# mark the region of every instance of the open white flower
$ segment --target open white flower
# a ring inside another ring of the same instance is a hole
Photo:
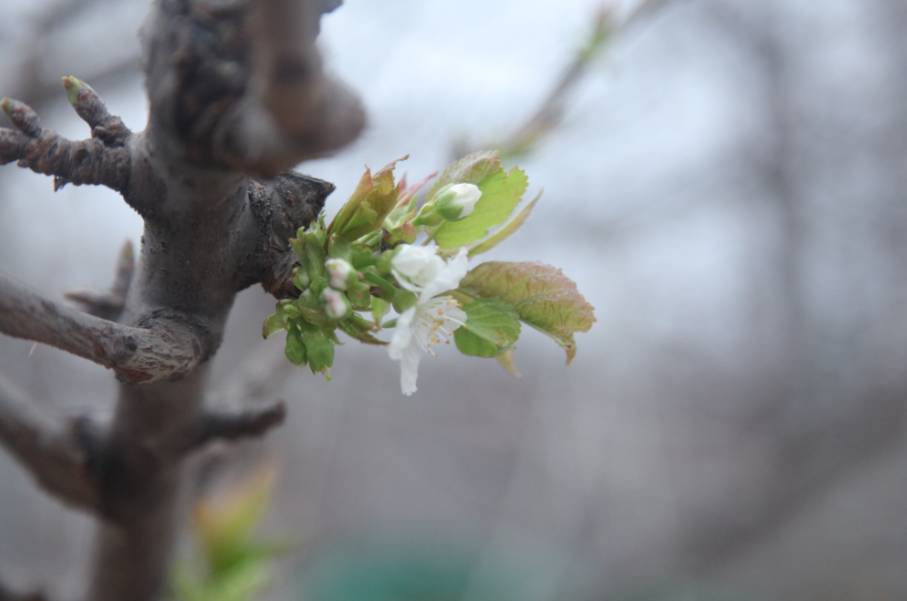
[[[447,261],[438,256],[436,248],[407,245],[402,245],[392,261],[392,272],[401,286],[417,294],[417,303],[398,317],[396,328],[388,348],[390,358],[401,362],[401,387],[403,394],[410,395],[416,391],[417,371],[422,354],[434,354],[432,346],[444,342],[448,342],[454,331],[465,323],[466,315],[453,297],[439,294],[457,287],[467,271],[466,249],[462,249],[455,257]]]

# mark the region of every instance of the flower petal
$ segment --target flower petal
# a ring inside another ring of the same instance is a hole
[[[388,348],[389,357],[395,360],[400,360],[408,347],[413,344],[413,332],[412,323],[416,313],[416,307],[408,309],[398,317],[396,326]]]
[[[444,261],[437,254],[437,248],[433,246],[427,247],[403,244],[399,248],[392,260],[392,270],[396,278],[406,287],[404,282],[420,287],[424,286],[435,278],[445,265]]]
[[[461,248],[457,255],[448,261],[439,271],[432,280],[423,285],[420,295],[420,302],[424,302],[440,293],[457,288],[460,282],[465,276],[468,270],[468,263],[467,252],[465,248]]]
[[[402,393],[407,396],[412,395],[417,389],[417,385],[418,368],[421,358],[421,352],[416,346],[412,345],[406,348],[401,358],[401,376],[400,380]]]

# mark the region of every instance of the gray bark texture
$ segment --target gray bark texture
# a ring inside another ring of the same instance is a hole
[[[353,140],[364,126],[364,114],[354,93],[324,74],[314,43],[320,16],[340,3],[322,0],[157,0],[142,31],[145,74],[151,114],[145,132],[130,132],[88,85],[72,77],[63,78],[66,92],[77,113],[91,127],[91,138],[72,142],[43,127],[33,109],[7,98],[1,105],[14,127],[0,129],[0,164],[11,163],[54,177],[55,186],[97,184],[116,189],[145,222],[138,261],[124,248],[111,293],[98,295],[81,292],[68,295],[84,312],[41,297],[22,285],[0,275],[0,333],[54,346],[112,369],[121,385],[113,423],[99,424],[41,413],[22,393],[0,379],[0,442],[44,489],[66,503],[93,513],[100,523],[85,599],[93,601],[144,601],[160,598],[182,513],[181,492],[186,475],[185,457],[209,442],[259,435],[283,421],[284,404],[228,411],[204,407],[207,362],[217,350],[236,293],[256,283],[278,297],[285,294],[294,260],[287,239],[317,216],[333,185],[288,170],[299,162],[335,151]]]

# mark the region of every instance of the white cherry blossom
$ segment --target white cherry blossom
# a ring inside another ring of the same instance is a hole
[[[438,255],[436,247],[401,245],[392,261],[392,271],[399,284],[417,295],[417,303],[402,313],[398,318],[396,327],[388,348],[389,356],[393,359],[401,362],[401,391],[407,396],[416,391],[417,372],[422,354],[434,354],[432,346],[448,341],[456,329],[465,323],[466,315],[453,297],[440,294],[457,287],[467,271],[467,258],[465,248],[447,262]]]

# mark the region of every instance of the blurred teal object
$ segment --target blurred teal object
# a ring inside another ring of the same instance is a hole
[[[487,555],[465,549],[442,547],[423,544],[370,544],[345,547],[314,562],[303,575],[299,601],[531,601],[549,599],[544,572],[506,560],[489,560]],[[548,577],[556,577],[561,571],[552,568]]]

